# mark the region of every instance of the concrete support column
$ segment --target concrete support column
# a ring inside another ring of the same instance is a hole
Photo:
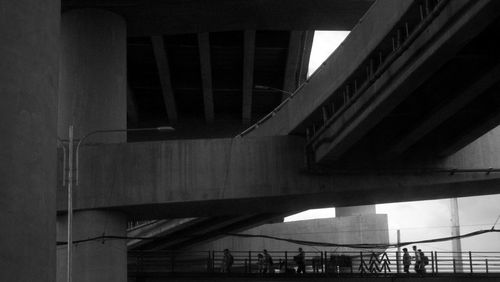
[[[82,10],[72,10],[62,14],[61,31],[60,86],[58,131],[59,136],[66,139],[69,125],[74,125],[75,129],[74,135],[77,139],[94,130],[111,129],[126,129],[126,28],[124,20],[119,16],[107,11],[92,9],[84,9]],[[92,137],[88,142],[92,143],[101,142],[125,142],[124,134],[103,134]]]
[[[359,215],[363,215],[376,214],[376,210],[375,205],[363,205],[361,206],[341,207],[335,209],[335,211],[336,217],[353,216]]]
[[[95,130],[126,129],[126,28],[124,20],[119,16],[110,12],[96,9],[70,10],[62,15],[61,26],[60,87],[58,133],[61,138],[67,139],[68,125],[74,125],[76,140]],[[126,245],[124,240],[101,240],[73,244],[73,282],[122,282],[127,280]],[[126,220],[124,216],[109,211],[76,211],[73,217],[73,240],[85,239],[105,235],[126,236]],[[125,134],[105,134],[91,136],[84,144],[94,143],[125,142]],[[66,247],[58,247],[58,261],[57,281],[66,281]],[[59,216],[58,221],[58,240],[66,241],[67,216]],[[80,183],[85,183],[88,179],[80,178]],[[79,156],[83,162],[85,157]],[[73,190],[78,191],[78,186]]]
[[[106,211],[86,211],[74,213],[74,218],[73,231],[75,244],[73,250],[73,281],[78,282],[83,281],[104,282],[113,281],[120,282],[127,281],[127,273],[126,269],[127,261],[127,249],[125,240],[115,239],[95,240],[79,243],[78,240],[85,240],[91,238],[99,237],[103,235],[126,236],[126,219],[123,214]],[[60,282],[66,281],[66,266],[67,254],[65,245],[57,246],[58,250],[57,265],[58,263],[57,276],[57,281]],[[59,216],[57,224],[57,237],[58,241],[67,241],[67,216]]]
[[[12,0],[0,2],[0,157],[0,281],[32,282],[50,282],[55,280],[55,239],[56,145],[58,66],[60,4],[59,0]]]

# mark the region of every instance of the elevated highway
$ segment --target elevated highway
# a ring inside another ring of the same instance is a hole
[[[498,192],[499,173],[488,168],[497,168],[500,163],[499,131],[495,131],[444,161],[398,164],[399,170],[332,170],[320,174],[308,172],[304,159],[303,150],[304,140],[295,136],[231,139],[187,140],[104,145],[84,147],[81,152],[80,187],[75,193],[74,210],[102,209],[110,209],[122,211],[132,217],[145,218],[194,217],[232,215],[246,216],[256,213],[280,213],[330,205],[343,206],[488,194]],[[58,211],[64,212],[66,207],[65,189],[59,189]]]
[[[495,1],[401,1],[396,4],[385,1],[376,2],[345,41],[313,76],[285,103],[279,107],[270,115],[242,134],[242,136],[257,136],[281,134],[301,135],[307,137],[307,148],[312,162],[328,166],[340,167],[379,166],[382,161],[399,159],[406,162],[424,158],[437,158],[450,155],[498,125],[500,104],[497,96],[499,77],[499,57],[494,50],[498,49],[497,43],[491,35],[499,32],[499,3]]]
[[[202,217],[182,224],[167,232],[176,232],[181,239],[188,230],[204,230],[215,235],[221,230],[236,230],[257,224],[266,218],[304,209],[334,205],[338,207],[401,201],[488,194],[497,192],[498,174],[487,169],[499,167],[497,130],[463,150],[458,150],[497,125],[498,106],[494,88],[499,80],[495,41],[491,37],[497,30],[500,12],[498,1],[379,1],[372,6],[340,47],[310,79],[304,81],[302,65],[307,52],[298,52],[293,63],[286,63],[285,72],[262,79],[276,79],[299,86],[292,97],[277,97],[285,102],[236,139],[207,139],[99,145],[82,147],[81,188],[76,193],[75,210],[105,209],[123,212],[131,219]],[[149,83],[138,71],[156,64],[158,77],[170,76],[171,81],[160,80],[158,87],[147,90],[157,96],[142,106],[138,102],[139,125],[155,125],[166,118],[154,113],[159,106],[169,122],[177,125],[181,132],[171,138],[227,136],[235,127],[216,133],[217,109],[235,109],[227,99],[223,108],[209,106],[215,94],[231,89],[242,92],[243,104],[235,120],[240,126],[256,117],[246,110],[257,107],[244,103],[247,93],[251,98],[253,76],[244,76],[240,90],[228,84],[231,80],[217,80],[231,68],[243,68],[245,74],[251,64],[219,65],[233,53],[234,44],[242,44],[245,51],[251,44],[251,34],[231,33],[211,34],[208,42],[196,35],[173,35],[167,30],[163,36],[150,38],[130,31],[133,36],[128,41],[129,48],[151,48],[151,60],[142,60],[147,52],[132,53],[131,91],[146,97],[140,86]],[[214,77],[206,76],[188,92],[204,97],[199,105],[207,125],[193,127],[187,112],[181,113],[193,100],[176,103],[185,93],[186,78],[197,72],[203,73],[203,61],[182,66],[175,56],[169,65],[166,58],[172,54],[197,55],[204,41],[209,48],[220,49],[222,53],[212,52]],[[109,9],[121,13],[133,23],[137,14],[129,14],[129,8],[110,5]],[[57,212],[65,212],[65,190],[59,187]],[[282,50],[293,48],[293,31],[287,45],[277,38]],[[270,41],[274,34],[264,31],[259,37]],[[214,80],[216,87],[208,89],[203,81]],[[70,10],[79,5],[67,0],[65,7]],[[256,80],[259,72],[269,73],[269,69],[255,68]],[[188,76],[169,75],[177,69]],[[244,53],[243,60],[252,60],[251,53]],[[129,120],[134,108],[133,102],[128,108]],[[150,103],[158,97],[164,103]],[[296,42],[306,42],[302,34]],[[287,68],[296,70],[288,77]],[[261,45],[254,42],[256,52]],[[161,245],[175,246],[174,242]]]

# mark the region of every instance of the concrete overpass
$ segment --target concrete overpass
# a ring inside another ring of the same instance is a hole
[[[303,138],[291,137],[274,137],[230,139],[188,140],[101,145],[82,149],[80,190],[75,191],[74,209],[78,210],[111,209],[122,211],[132,217],[151,218],[238,215],[248,215],[254,213],[284,213],[315,207],[360,205],[424,199],[479,195],[497,192],[500,174],[487,172],[487,168],[498,166],[500,149],[495,142],[500,136],[496,130],[464,150],[443,162],[397,164],[399,170],[339,170],[318,174],[309,172],[305,166],[303,150],[305,144]],[[61,188],[58,199],[58,210],[64,212],[66,203],[65,190]],[[460,171],[464,168],[480,171]]]
[[[498,56],[491,51],[497,48],[490,35],[498,32],[498,3],[477,1],[428,1],[428,4],[410,1],[401,1],[398,9],[388,9],[388,1],[375,4],[338,50],[327,60],[322,68],[288,102],[283,105],[270,117],[244,133],[250,136],[273,135],[277,132],[307,136],[309,149],[313,162],[341,166],[359,166],[360,161],[374,165],[378,162],[393,159],[431,158],[450,155],[493,128],[498,124],[498,100],[495,94],[498,81]],[[364,41],[369,34],[370,40]]]
[[[127,115],[131,128],[172,123],[179,129],[176,136],[151,135],[146,137],[129,136],[129,140],[234,136],[243,127],[283,100],[289,101],[268,117],[250,134],[256,138],[173,141],[126,144],[106,144],[126,141],[125,136],[100,136],[92,141],[102,144],[82,148],[81,187],[76,191],[75,240],[103,234],[125,236],[126,218],[219,216],[221,226],[252,224],[264,213],[284,213],[298,209],[336,204],[345,205],[492,193],[498,192],[498,175],[481,170],[500,164],[493,153],[498,151],[498,133],[494,132],[448,160],[434,158],[433,140],[443,135],[443,148],[452,153],[497,124],[498,105],[492,90],[496,84],[497,48],[489,33],[495,34],[499,12],[497,1],[381,1],[374,4],[338,52],[290,100],[279,92],[254,90],[253,85],[259,83],[291,91],[304,81],[304,67],[311,39],[306,31],[316,28],[350,28],[372,1],[315,1],[318,5],[305,5],[299,1],[287,1],[287,5],[277,6],[257,1],[240,3],[245,9],[238,10],[230,0],[208,6],[204,1],[190,1],[189,6],[151,1],[77,1],[25,0],[7,2],[1,11],[0,35],[7,40],[0,46],[2,93],[6,93],[1,112],[1,208],[2,271],[0,281],[55,281],[55,212],[61,214],[60,227],[64,227],[64,204],[59,198],[56,204],[57,168],[57,137],[66,138],[68,125],[76,124],[76,137],[97,129],[127,128]],[[126,247],[123,240],[77,246],[75,271],[82,280],[125,281]],[[429,110],[408,97],[432,99],[429,89],[440,86],[448,70],[457,70],[459,90],[438,88],[447,94],[435,104],[443,105]],[[460,113],[467,115],[469,135],[445,122],[462,121]],[[400,143],[386,147],[381,140],[385,132]],[[386,170],[372,170],[380,160],[390,160]],[[406,159],[407,147],[425,153]],[[480,170],[452,171],[447,168],[464,168],[464,163]],[[346,102],[336,112],[338,92]],[[304,146],[313,155],[306,166]],[[338,11],[343,17],[320,17]],[[192,64],[182,68],[178,62],[184,60]],[[295,29],[282,31],[283,22]],[[379,52],[385,64],[376,65]],[[367,80],[356,80],[357,76],[367,73]],[[59,229],[57,238],[64,238],[64,229]],[[317,164],[322,166],[312,171],[307,169]],[[471,116],[469,109],[481,108]],[[203,14],[198,13],[197,7],[205,7]],[[468,65],[479,71],[467,72]],[[478,56],[482,64],[473,64]]]

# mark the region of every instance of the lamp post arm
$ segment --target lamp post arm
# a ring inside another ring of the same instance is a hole
[[[293,96],[295,94],[292,92],[284,90],[269,86],[259,85],[255,85],[255,89],[259,89],[270,90],[278,91],[289,95],[289,96]]]

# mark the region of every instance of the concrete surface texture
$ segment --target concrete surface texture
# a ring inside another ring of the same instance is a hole
[[[389,243],[389,235],[387,227],[388,222],[387,215],[383,214],[368,214],[359,216],[350,216],[335,218],[316,219],[272,224],[267,224],[241,232],[241,234],[260,235],[264,235],[282,238],[320,242],[344,244],[381,243]],[[300,246],[306,252],[330,251],[341,252],[351,252],[360,250],[334,247],[319,247],[303,246],[288,242],[275,240],[264,238],[245,238],[229,236],[211,242],[190,247],[189,250],[195,250],[200,251],[207,250],[222,250],[226,248],[235,251],[261,251],[266,248],[269,251],[287,251],[291,254],[295,253]]]
[[[60,80],[58,133],[60,138],[67,139],[69,125],[74,125],[75,139],[81,138],[86,134],[94,130],[119,129],[126,129],[126,28],[124,20],[115,14],[103,10],[91,9],[73,10],[63,13],[61,25]],[[122,142],[126,140],[123,133],[115,134],[102,134],[91,137],[87,142]]]
[[[0,281],[10,281],[29,282],[33,281],[50,282],[55,280],[55,223],[56,147],[57,96],[58,86],[58,66],[60,3],[55,0],[22,0],[18,1],[1,1],[0,8],[0,92],[2,99],[0,106],[0,208]]]
[[[123,16],[129,25],[129,34],[133,36],[168,34],[177,34],[242,30],[307,30],[311,29],[332,30],[348,30],[353,27],[375,0],[315,0],[314,5],[300,0],[250,1],[243,0],[219,1],[211,1],[208,5],[207,1],[198,0],[186,2],[168,1],[147,1],[135,0],[103,2],[87,1],[63,0],[63,9],[78,8],[105,8]]]
[[[61,25],[60,83],[58,131],[60,138],[67,139],[68,127],[73,124],[75,130],[75,139],[80,139],[90,132],[97,130],[126,129],[126,29],[124,19],[114,14],[103,10],[87,9],[85,10],[73,10],[63,13]],[[120,240],[102,242],[94,241],[73,245],[73,282],[93,281],[126,281],[126,243]],[[100,236],[104,234],[122,236],[126,234],[126,221],[124,216],[105,211],[79,211],[74,213],[73,228],[73,241]],[[67,246],[60,246],[57,250],[57,281],[66,281],[67,261]],[[103,133],[89,138],[84,142],[122,142],[126,140],[125,133],[113,134]],[[58,241],[67,241],[67,216],[58,216]],[[79,183],[85,183],[88,179],[79,179]],[[79,190],[82,186],[76,186],[74,190]],[[66,202],[66,198],[60,200]]]
[[[376,214],[376,209],[375,205],[364,205],[362,206],[343,207],[339,207],[335,209],[335,213],[336,217],[340,217],[358,215]]]
[[[100,281],[105,282],[112,281],[121,282],[126,281],[127,257],[127,249],[125,240],[96,240],[78,243],[74,243],[73,254],[73,276],[72,281],[78,282],[89,281]],[[126,219],[121,213],[114,213],[107,211],[87,211],[75,213],[74,218],[73,230],[74,234],[73,239],[75,242],[104,235],[121,236],[126,236]],[[67,281],[67,245],[59,245],[57,248],[57,282],[62,282]],[[57,224],[57,242],[67,242],[67,216],[59,216]]]
[[[301,138],[287,137],[266,137],[259,138],[192,140],[123,144],[112,144],[83,148],[81,163],[82,189],[76,192],[75,209],[86,209],[113,207],[120,208],[132,214],[142,214],[153,218],[202,216],[233,213],[276,211],[294,211],[316,207],[360,205],[366,204],[484,194],[497,192],[499,174],[471,173],[440,173],[417,170],[400,173],[363,172],[355,174],[316,175],[305,172],[302,150],[303,142]],[[493,168],[499,165],[492,160],[487,163],[480,154],[466,156],[468,163],[475,157],[477,163],[487,164]],[[484,147],[480,150],[498,150],[498,142],[483,140],[484,146],[490,143],[491,149]],[[464,167],[460,157],[446,163],[451,167]],[[64,211],[66,202],[58,200],[58,211]],[[421,165],[421,168],[436,168],[436,162]],[[498,138],[491,133],[483,138]],[[470,150],[479,143],[470,145]],[[110,194],[114,197],[104,197]]]

